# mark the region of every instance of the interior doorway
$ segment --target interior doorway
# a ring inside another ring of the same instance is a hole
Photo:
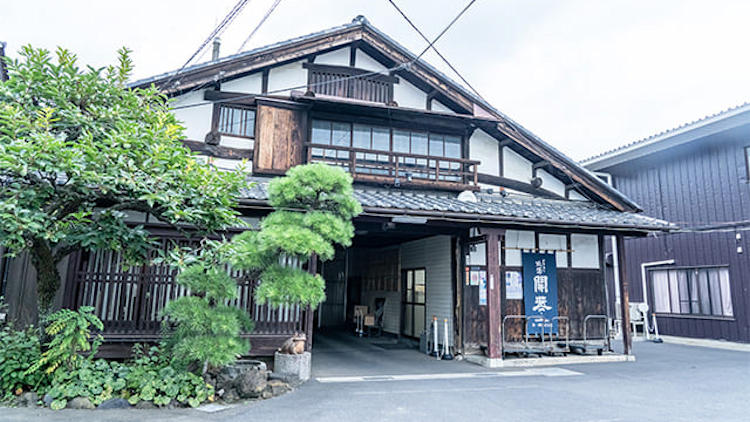
[[[402,298],[402,321],[401,334],[405,336],[415,338],[419,337],[425,328],[426,312],[426,270],[424,268],[402,270],[402,285],[404,294]]]

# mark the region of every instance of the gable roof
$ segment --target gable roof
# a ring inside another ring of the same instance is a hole
[[[480,126],[491,133],[499,133],[513,140],[519,145],[553,166],[570,178],[577,187],[584,189],[602,202],[620,211],[638,212],[642,209],[634,202],[521,125],[423,60],[415,61],[417,56],[371,24],[365,17],[359,15],[350,23],[222,58],[216,61],[198,64],[183,69],[177,78],[177,70],[130,83],[131,87],[144,87],[153,84],[167,94],[176,95],[187,90],[211,84],[217,81],[237,77],[264,68],[306,58],[313,54],[342,47],[355,42],[365,43],[395,63],[411,63],[406,69],[399,69],[400,74],[408,74],[417,78],[455,103],[478,117],[489,119]]]
[[[724,110],[658,133],[582,160],[581,164],[592,170],[601,170],[666,149],[704,138],[711,135],[745,124],[750,124],[750,103],[746,103]]]

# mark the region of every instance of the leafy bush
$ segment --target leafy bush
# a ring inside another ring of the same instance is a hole
[[[48,393],[54,398],[50,406],[54,410],[65,408],[68,400],[81,396],[86,397],[95,405],[111,398],[120,396],[126,385],[126,377],[130,368],[115,361],[110,362],[103,359],[95,360],[81,360],[75,368],[71,369],[61,368],[55,372],[52,382],[52,386]]]
[[[42,367],[46,367],[45,372],[49,374],[53,373],[62,365],[69,370],[75,369],[81,359],[80,352],[90,352],[88,356],[94,356],[101,342],[101,337],[97,336],[91,343],[91,326],[99,330],[103,329],[103,325],[100,319],[93,314],[94,308],[89,306],[83,306],[77,311],[66,309],[62,309],[48,317],[45,332],[53,338],[47,346],[47,349],[38,361],[26,371],[30,374],[37,371]]]
[[[63,409],[69,400],[79,396],[86,397],[95,405],[111,398],[119,397],[126,398],[132,405],[142,401],[149,401],[158,406],[165,406],[173,401],[195,407],[207,400],[213,400],[214,390],[199,376],[189,372],[179,371],[168,365],[168,359],[162,358],[156,346],[145,353],[139,345],[134,349],[135,355],[133,362],[125,364],[102,359],[92,360],[82,360],[74,370],[58,369],[55,373],[49,393],[53,398],[50,408],[55,409]]]
[[[192,365],[200,366],[204,374],[209,366],[221,366],[233,362],[237,356],[249,351],[249,343],[239,336],[243,330],[249,331],[252,327],[252,322],[246,312],[227,303],[237,297],[237,283],[227,272],[223,263],[227,259],[224,255],[225,245],[218,242],[211,242],[201,256],[199,261],[191,263],[182,269],[176,279],[177,283],[187,288],[192,295],[178,298],[169,302],[164,311],[166,318],[165,325],[168,335],[166,345],[173,358],[173,363],[179,368],[186,368]]]
[[[15,330],[10,324],[0,328],[0,401],[8,402],[18,390],[37,390],[45,388],[49,382],[49,376],[41,371],[26,372],[41,359],[41,344],[38,329],[31,327],[24,330]]]
[[[135,405],[139,400],[152,401],[155,405],[162,406],[169,404],[172,400],[195,407],[207,400],[213,401],[214,388],[205,382],[203,378],[190,372],[178,371],[169,365],[169,361],[160,354],[158,348],[153,347],[146,353],[138,344],[134,349],[134,360],[126,377],[127,381],[127,390],[123,393],[130,403]]]

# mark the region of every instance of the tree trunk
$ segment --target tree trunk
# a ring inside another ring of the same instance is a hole
[[[47,314],[50,309],[56,293],[60,286],[61,280],[59,272],[57,268],[57,263],[47,242],[36,238],[30,251],[31,263],[36,268],[37,278],[38,306],[40,313],[40,317]]]

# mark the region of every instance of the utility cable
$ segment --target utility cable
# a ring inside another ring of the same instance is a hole
[[[268,18],[275,9],[280,4],[281,0],[275,0],[272,5],[260,21],[253,30],[243,42],[239,48],[238,47],[237,53],[242,52],[245,46],[255,34]]]
[[[381,71],[374,71],[361,74],[338,78],[323,82],[307,84],[283,88],[267,92],[263,95],[269,95],[295,89],[303,89],[312,86],[323,85],[371,76],[381,74],[387,74],[394,71],[407,68],[412,64],[418,61],[453,25],[468,9],[477,0],[471,0],[459,13],[421,53],[413,59]],[[222,99],[190,104],[182,106],[174,107],[173,110],[183,109],[218,103],[238,101],[244,99],[253,98],[259,94],[249,94],[226,99]]]

